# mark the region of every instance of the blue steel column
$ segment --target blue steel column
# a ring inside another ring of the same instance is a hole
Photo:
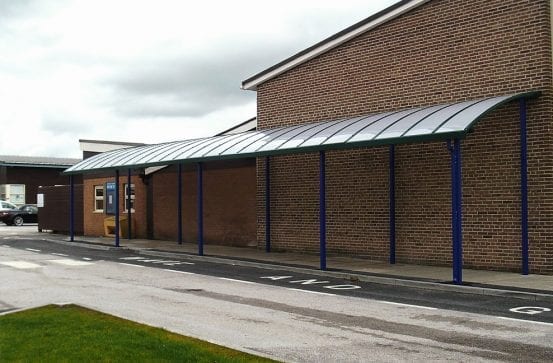
[[[462,254],[462,173],[461,150],[460,139],[455,139],[453,143],[453,147],[451,151],[451,165],[452,187],[452,224],[453,246],[453,282],[456,284],[462,284],[462,265],[463,261]]]
[[[197,175],[198,179],[197,184],[198,182],[197,189],[198,187],[197,193],[198,215],[198,255],[202,256],[203,254],[203,195],[203,171],[202,164],[200,161],[197,165]]]
[[[178,236],[178,244],[182,244],[182,164],[178,164],[177,167],[177,222],[178,232],[177,230]]]
[[[70,218],[69,223],[70,223],[69,227],[70,235],[70,241],[74,241],[74,179],[73,175],[69,175],[70,183]]]
[[[115,170],[115,246],[118,247],[120,246],[120,238],[119,213],[120,215],[119,208],[119,170]]]
[[[128,204],[127,211],[127,215],[128,221],[127,225],[128,229],[128,240],[132,240],[131,239],[132,224],[131,219],[131,171],[132,170],[128,169],[127,174],[127,206]]]
[[[456,163],[455,156],[453,150],[453,145],[449,139],[447,142],[447,147],[450,154],[451,166],[450,165],[451,179],[451,221],[452,243],[452,262],[453,280],[455,280],[456,270],[455,271],[456,263],[456,243],[457,239],[456,234],[457,233],[456,224],[457,219],[456,218],[457,209],[456,204],[456,176],[455,169]]]
[[[320,150],[320,170],[319,179],[320,185],[319,192],[320,232],[320,270],[326,270],[326,182],[325,159],[325,152]]]
[[[389,149],[389,234],[390,242],[389,250],[389,264],[396,264],[396,252],[395,209],[395,146],[390,144]]]
[[[270,204],[270,156],[265,157],[265,243],[266,241],[265,249],[268,254],[271,250],[271,227]]]
[[[521,193],[521,251],[522,275],[528,275],[529,271],[529,256],[528,233],[528,201],[527,168],[527,126],[526,99],[520,99],[520,163]]]

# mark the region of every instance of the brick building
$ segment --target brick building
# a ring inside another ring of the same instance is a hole
[[[210,162],[203,165],[205,189],[204,212],[205,242],[209,243],[238,246],[255,246],[256,234],[255,203],[255,159],[245,159],[227,162]],[[154,167],[130,169],[131,214],[131,236],[138,238],[177,240],[177,194],[177,167],[162,165]],[[115,181],[113,174],[105,172],[85,175],[83,189],[84,234],[90,236],[104,236],[104,219],[109,216],[106,209],[107,198],[106,185]],[[183,199],[182,222],[182,240],[194,242],[197,238],[197,213],[195,205],[197,180],[195,167],[186,166],[182,168],[182,195]],[[84,160],[102,152],[140,146],[145,144],[100,141],[98,140],[80,140]],[[122,173],[119,183],[120,214],[128,219],[127,201],[127,188],[129,173]],[[255,129],[257,121],[253,118],[224,131],[218,135],[230,135]]]
[[[532,273],[553,273],[553,189],[551,183],[553,173],[552,88],[553,84],[551,0],[404,0],[243,81],[242,88],[258,92],[258,132],[230,138],[216,138],[157,146],[143,151],[160,156],[137,161],[131,154],[104,155],[93,165],[81,165],[67,171],[73,173],[167,164],[181,164],[257,156],[256,214],[257,244],[261,249],[270,241],[271,248],[323,254],[323,245],[329,253],[361,256],[380,261],[391,259],[409,263],[519,271],[526,265]],[[301,149],[307,139],[295,140],[311,130],[329,129],[342,122],[349,126],[359,121],[366,130],[379,122],[366,123],[373,120],[394,120],[380,126],[378,133],[359,142],[321,143]],[[432,109],[434,119],[447,109],[459,110],[442,119],[435,130],[422,130],[419,138],[405,137],[430,117],[429,112],[401,132],[401,136],[377,139],[411,117]],[[462,118],[465,126],[440,135],[440,128],[456,118]],[[470,109],[512,94],[478,113],[473,115]],[[291,138],[275,145],[283,127]],[[250,153],[250,145],[239,144],[250,140],[255,144],[266,142]],[[292,141],[295,146],[284,150],[281,146]],[[326,126],[314,123],[334,120]],[[241,147],[228,146],[233,139]],[[195,150],[176,154],[172,150]],[[447,135],[451,135],[451,144],[448,150]],[[460,158],[462,144],[462,174]]]
[[[65,158],[0,155],[0,199],[19,205],[37,203],[37,195],[39,186],[62,184],[67,184],[67,177],[61,174],[67,168],[81,161],[80,159]]]
[[[424,1],[403,1],[242,82],[244,88],[257,91],[258,129],[264,129],[414,107],[444,103],[533,90],[541,90],[541,96],[529,104],[528,143],[530,267],[533,272],[553,273],[553,242],[552,133],[551,94],[552,82],[551,5],[549,0],[446,0]],[[464,266],[476,268],[510,270],[520,270],[521,247],[518,104],[507,105],[485,117],[463,143],[463,229]],[[448,152],[443,142],[396,146],[396,218],[397,260],[403,262],[443,265],[451,264],[450,174]],[[328,251],[363,256],[384,261],[388,255],[388,148],[377,148],[328,152],[328,226]],[[317,251],[317,176],[318,164],[316,155],[277,157],[271,164],[274,182],[272,192],[273,246],[287,249]],[[258,218],[263,219],[263,178],[258,176]],[[260,221],[258,231],[258,242],[264,244],[264,224]],[[289,213],[291,202],[294,206],[294,214]],[[303,170],[299,180],[297,170]]]

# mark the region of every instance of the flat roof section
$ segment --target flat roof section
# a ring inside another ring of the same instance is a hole
[[[85,160],[67,169],[64,174],[82,174],[117,169],[128,169],[205,161],[303,153],[323,150],[346,149],[396,144],[446,140],[464,138],[473,125],[487,114],[503,104],[519,99],[537,97],[539,92],[527,92],[461,102],[416,108],[294,126],[246,132],[235,134],[141,146],[122,149],[100,154]]]
[[[79,163],[83,159],[69,158],[50,157],[30,156],[8,155],[0,155],[0,165],[3,166],[22,167],[55,168],[61,169],[66,168],[72,165]]]

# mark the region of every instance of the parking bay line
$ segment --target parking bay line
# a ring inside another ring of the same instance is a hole
[[[29,248],[26,248],[24,249],[30,251],[35,252],[41,252],[41,250]]]

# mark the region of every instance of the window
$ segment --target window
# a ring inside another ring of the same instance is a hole
[[[95,186],[94,187],[94,212],[103,212],[104,210],[104,189],[102,185],[97,185]]]
[[[2,199],[18,205],[22,205],[25,204],[25,184],[4,184],[0,186],[0,199]]]
[[[130,192],[130,204],[131,212],[135,211],[134,207],[135,197],[135,185],[131,183]],[[124,194],[125,202],[125,210],[123,211],[127,212],[129,207],[129,202],[128,198],[129,194],[129,191],[127,187],[127,184],[124,184],[125,196]]]

